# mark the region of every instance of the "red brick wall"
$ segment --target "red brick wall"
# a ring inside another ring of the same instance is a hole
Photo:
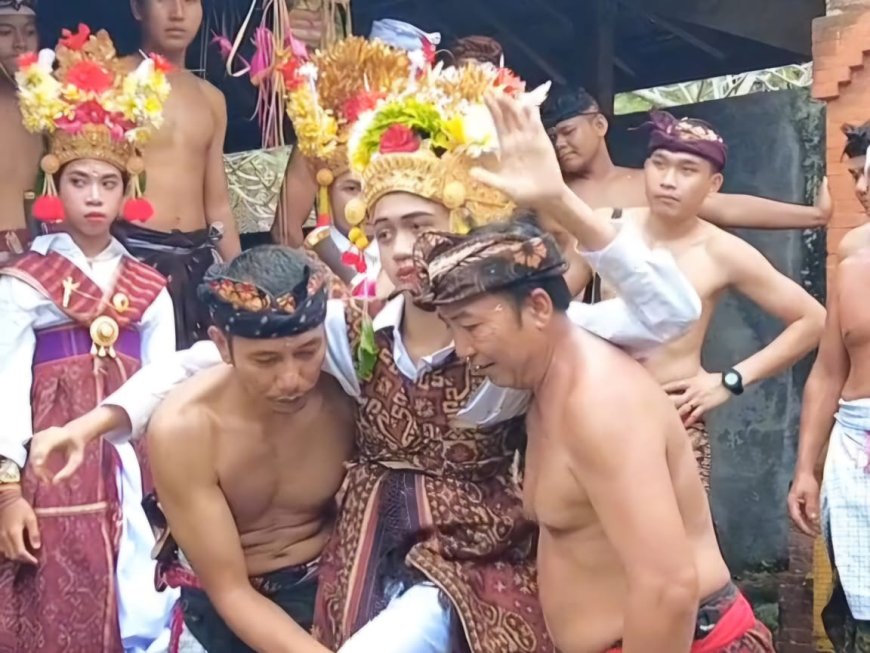
[[[870,23],[870,0],[865,0],[863,8],[856,3],[849,4],[849,9],[841,13],[817,19],[813,27],[813,58],[814,72],[813,97],[827,102],[827,170],[835,211],[828,229],[828,287],[833,279],[833,257],[842,238],[848,230],[865,222],[867,218],[854,196],[853,182],[841,158],[845,139],[839,128],[844,122],[861,123],[870,119]]]

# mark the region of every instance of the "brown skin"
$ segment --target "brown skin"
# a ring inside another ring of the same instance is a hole
[[[200,230],[213,223],[222,223],[224,235],[218,246],[219,253],[226,261],[233,258],[241,251],[236,222],[231,210],[228,187],[223,158],[224,141],[227,124],[226,103],[221,91],[184,68],[186,51],[197,34],[202,21],[202,0],[131,0],[133,15],[142,25],[142,50],[147,53],[154,52],[165,56],[174,67],[168,78],[173,90],[165,106],[165,123],[150,143],[144,154],[147,177],[146,195],[155,207],[155,215],[147,224],[147,228],[166,232],[176,229],[187,231]],[[138,54],[125,59],[126,65],[132,70],[142,59]]]
[[[17,69],[17,57],[26,52],[35,52],[38,46],[35,18],[26,16],[0,16],[0,140],[8,151],[15,152],[15,156],[8,156],[0,159],[0,231],[26,228],[24,196],[26,192],[34,190],[39,164],[43,151],[43,146],[40,136],[27,132],[22,123],[13,77]]]
[[[646,191],[650,208],[630,211],[624,219],[639,229],[651,246],[665,248],[673,254],[679,267],[696,289],[702,301],[702,317],[683,337],[656,350],[645,360],[645,366],[672,396],[687,426],[730,398],[732,394],[721,384],[721,373],[707,373],[701,366],[700,354],[713,313],[725,290],[734,289],[786,324],[786,328],[771,344],[734,366],[742,374],[745,387],[776,374],[793,364],[817,345],[824,325],[825,310],[795,282],[781,274],[751,245],[697,217],[697,211],[708,196],[717,192],[722,182],[722,175],[714,171],[710,163],[694,155],[659,150],[652,154],[645,166]]]
[[[327,346],[322,328],[291,337],[265,340],[234,338],[231,343],[213,326],[209,332],[227,364],[201,372],[172,391],[155,413],[148,430],[149,454],[157,490],[174,537],[192,566],[214,606],[234,632],[254,650],[274,652],[326,651],[285,613],[251,586],[249,578],[311,561],[319,556],[330,534],[335,501],[353,445],[353,404],[333,378],[319,374]]]
[[[87,257],[97,256],[109,245],[111,238],[109,228],[119,213],[124,199],[124,186],[120,171],[112,165],[99,160],[85,159],[71,162],[65,166],[59,177],[58,194],[64,205],[66,219],[62,226]],[[34,565],[39,564],[32,552],[41,548],[37,518],[30,504],[20,496],[20,487],[17,487],[19,498],[6,506],[0,513],[0,554],[9,560]],[[4,492],[14,491],[4,485]]]
[[[808,535],[817,535],[820,531],[820,487],[815,468],[828,442],[840,398],[849,400],[870,397],[870,366],[863,364],[870,355],[870,307],[864,299],[870,289],[870,223],[851,230],[841,241],[837,255],[838,262],[835,279],[828,297],[828,314],[817,357],[806,383],[803,397],[798,452],[793,481],[788,500],[789,513],[796,525]],[[849,168],[855,180],[855,194],[866,210],[868,206],[868,181],[864,169],[866,160],[863,156],[850,159]]]
[[[609,127],[608,120],[593,107],[587,114],[574,117],[559,123],[549,132],[558,154],[562,171],[568,185],[594,209],[618,207],[622,209],[647,206],[642,170],[617,166],[612,161],[604,139]],[[820,188],[816,207],[808,207],[778,202],[751,196],[713,193],[706,198],[698,212],[701,218],[723,228],[741,227],[775,229],[820,227],[826,225],[831,216],[832,208],[826,181]]]
[[[556,647],[565,653],[599,653],[623,639],[622,651],[634,653],[649,651],[683,653],[689,649],[700,599],[712,594],[729,582],[729,573],[719,553],[707,501],[684,430],[663,392],[638,364],[612,346],[571,325],[566,316],[555,310],[548,294],[537,289],[519,305],[506,296],[491,295],[438,310],[455,335],[458,356],[469,357],[493,382],[533,390],[534,396],[526,421],[529,434],[523,490],[526,514],[539,523],[538,575],[541,606]],[[620,378],[619,384],[601,383],[606,378]]]

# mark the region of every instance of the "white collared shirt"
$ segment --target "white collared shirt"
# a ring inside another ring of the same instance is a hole
[[[31,389],[33,380],[32,369],[36,343],[35,331],[67,324],[72,322],[53,302],[26,283],[10,276],[2,275],[0,279],[0,399],[3,403],[4,426],[0,434],[0,455],[23,467],[26,461],[25,445],[32,437]],[[88,259],[67,233],[57,233],[36,237],[29,250],[45,255],[49,252],[56,252],[68,259],[105,291],[110,291],[118,268],[124,257],[131,256],[118,240],[112,239],[108,247],[93,259]],[[175,327],[172,300],[164,288],[144,313],[142,319],[136,326],[141,335],[141,357],[143,365],[168,358],[175,351]]]
[[[700,317],[701,303],[698,294],[680,271],[670,253],[664,249],[651,251],[633,230],[621,230],[616,238],[603,250],[583,254],[589,263],[621,296],[592,306],[573,302],[567,314],[575,324],[638,356],[681,335]],[[212,342],[200,342],[188,350],[177,352],[158,364],[144,368],[104,402],[122,408],[130,417],[134,437],[142,433],[158,404],[174,386],[201,370],[222,362],[219,352]],[[520,390],[501,388],[485,380],[457,416],[461,422],[483,426],[490,425],[524,414],[528,404],[529,392]],[[323,370],[337,378],[346,392],[353,397],[360,398],[360,385],[354,369],[354,356],[348,337],[344,306],[341,301],[333,300],[328,303],[326,320],[327,350]],[[393,334],[393,357],[401,374],[414,382],[422,372],[440,367],[454,350],[452,345],[424,357],[415,364],[405,348],[400,330],[405,298],[400,296],[388,302],[372,323],[376,330],[391,329]],[[128,437],[124,434],[115,434],[116,439]]]

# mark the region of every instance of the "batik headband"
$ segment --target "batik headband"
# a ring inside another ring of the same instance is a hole
[[[723,171],[727,161],[727,146],[721,136],[707,123],[701,120],[688,118],[678,119],[666,111],[655,111],[651,113],[649,124],[652,128],[648,149],[649,155],[660,149],[672,152],[681,152],[695,155],[706,160],[711,163],[717,171]]]
[[[569,267],[552,237],[529,225],[515,223],[508,225],[499,225],[498,229],[484,228],[467,236],[438,232],[423,233],[415,243],[414,258],[415,267],[420,280],[420,295],[414,299],[420,307],[431,309],[437,306],[465,301],[521,283],[562,276]]]
[[[199,298],[207,305],[214,323],[227,334],[252,339],[280,338],[294,336],[320,326],[325,320],[328,295],[325,273],[308,266],[302,280],[292,289],[283,295],[275,296],[251,281],[236,279],[226,274],[226,263],[212,266],[198,289]]]
[[[0,16],[20,15],[23,16],[36,16],[36,0],[0,0]]]

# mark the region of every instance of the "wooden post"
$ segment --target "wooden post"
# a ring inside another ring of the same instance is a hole
[[[615,89],[614,80],[614,68],[615,54],[614,50],[615,30],[615,23],[617,8],[614,0],[590,0],[586,8],[583,25],[579,29],[582,41],[580,45],[581,57],[582,81],[584,86],[596,99],[605,115],[613,115]]]

